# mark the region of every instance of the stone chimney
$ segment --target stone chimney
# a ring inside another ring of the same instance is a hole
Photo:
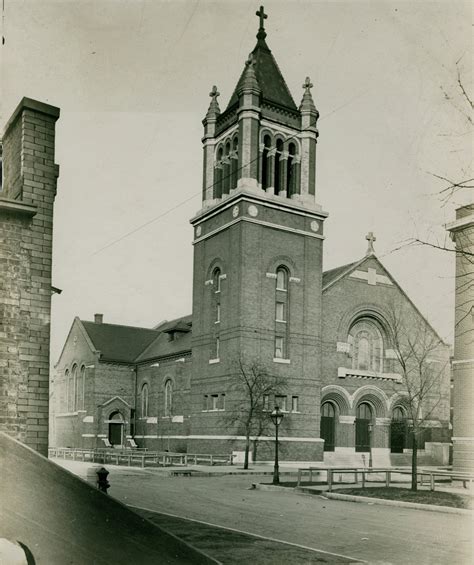
[[[97,324],[102,324],[103,322],[103,314],[99,313],[96,313],[94,316],[94,322]]]

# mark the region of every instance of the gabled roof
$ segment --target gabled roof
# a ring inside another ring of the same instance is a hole
[[[146,349],[142,351],[136,359],[137,363],[160,357],[175,355],[191,351],[192,327],[192,316],[188,315],[171,321],[166,321],[155,327],[158,334],[155,339]],[[170,339],[170,334],[175,334],[175,339]]]
[[[159,335],[158,331],[151,329],[136,327],[87,321],[81,321],[81,322],[95,349],[101,352],[101,360],[132,363],[139,354]]]
[[[362,261],[355,262],[340,266],[327,271],[323,272],[322,285],[323,290],[332,285],[332,283],[341,278],[362,262]]]
[[[253,68],[261,91],[262,98],[279,106],[283,106],[292,110],[297,111],[296,105],[275,59],[264,38],[259,38],[255,47],[252,53],[254,64]],[[238,102],[238,97],[237,92],[245,71],[243,71],[227,107],[229,108]]]
[[[434,329],[432,325],[414,303],[375,254],[372,253],[365,256],[358,261],[351,263],[323,272],[323,276],[322,291],[324,292],[338,281],[342,279],[353,271],[359,266],[363,264],[366,260],[373,259],[380,265],[394,285],[401,293],[435,334],[441,343],[446,344],[446,342],[440,337],[438,332]]]

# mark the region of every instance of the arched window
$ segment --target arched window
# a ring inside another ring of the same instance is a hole
[[[222,194],[229,194],[231,183],[231,162],[230,157],[231,145],[228,141],[225,146],[225,151],[223,161],[223,166],[222,170],[223,174],[222,179]]]
[[[270,185],[270,179],[271,171],[270,173],[269,153],[271,145],[271,139],[269,135],[264,135],[264,146],[262,154],[262,187],[265,191]]]
[[[69,398],[69,411],[76,411],[77,387],[77,364],[74,364],[72,368],[71,375],[70,383]]]
[[[148,417],[149,403],[149,391],[148,384],[144,383],[141,389],[141,417]]]
[[[213,273],[213,284],[214,292],[216,293],[220,292],[221,288],[221,270],[218,268],[216,268]]]
[[[282,267],[279,267],[276,272],[277,277],[276,282],[276,289],[282,291],[287,291],[288,285],[288,274],[286,269]]]
[[[167,380],[165,384],[165,416],[171,416],[172,414],[173,402],[173,385],[171,380]]]
[[[217,158],[215,168],[214,196],[214,198],[221,198],[222,196],[223,188],[222,184],[223,172],[222,168],[223,150],[221,146],[217,153]]]
[[[374,321],[366,319],[363,319],[356,322],[352,327],[349,334],[349,340],[352,344],[352,368],[365,371],[382,372],[383,366],[383,341],[382,334]]]
[[[82,365],[77,379],[76,392],[76,410],[84,410],[85,381],[85,367],[86,366]]]
[[[285,267],[278,267],[276,271],[275,311],[275,336],[274,359],[286,359],[289,357],[288,352],[289,318],[288,278],[288,273]]]
[[[293,194],[297,192],[295,185],[295,166],[294,159],[295,161],[296,148],[294,143],[290,143],[288,147],[287,173],[286,185],[287,195],[289,198]]]
[[[275,194],[279,194],[282,187],[281,184],[281,172],[282,158],[281,160],[283,149],[283,141],[279,138],[276,143],[275,166],[274,178],[274,182]]]
[[[231,158],[231,176],[230,189],[232,190],[237,187],[238,171],[238,137],[234,137],[233,142]]]
[[[68,369],[67,368],[65,372],[64,385],[64,391],[63,408],[65,412],[68,412],[69,408],[69,397],[70,377],[70,373]]]
[[[320,430],[321,439],[324,439],[324,451],[335,451],[335,410],[334,405],[330,402],[324,402],[321,408],[321,423]]]

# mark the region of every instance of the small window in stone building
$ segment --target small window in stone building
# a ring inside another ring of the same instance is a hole
[[[299,397],[297,396],[292,396],[292,404],[291,411],[294,412],[299,412]]]
[[[221,393],[223,394],[220,394],[219,399],[218,409],[223,411],[224,409],[225,411],[225,397],[226,397],[225,393]]]
[[[218,410],[219,406],[219,394],[212,394],[211,397],[211,410]]]
[[[283,412],[287,412],[287,396],[281,395],[275,395],[275,405],[279,407]]]
[[[286,304],[285,302],[277,301],[276,304],[276,321],[282,322],[286,322]]]
[[[219,323],[221,318],[221,307],[220,303],[217,303],[216,306],[216,318],[215,323]]]
[[[218,336],[215,341],[215,352],[214,357],[215,359],[219,359],[220,357],[220,339]]]
[[[285,338],[281,336],[277,336],[275,339],[275,352],[274,354],[276,359],[282,359],[286,357],[285,344]]]
[[[264,394],[266,395],[263,395],[263,411],[269,411],[270,409],[270,404],[269,399],[270,401],[270,397],[268,394]]]
[[[141,392],[141,417],[148,417],[149,401],[149,395],[148,384],[144,383],[142,387]]]
[[[276,274],[277,274],[276,289],[282,291],[286,291],[287,289],[287,281],[288,283],[287,271],[283,268],[279,267],[281,268],[278,268]]]
[[[203,405],[202,409],[203,411],[207,411],[209,408],[209,397],[207,394],[203,396]]]
[[[71,371],[70,379],[69,396],[69,400],[68,411],[73,413],[76,409],[77,391],[77,364],[74,364]]]

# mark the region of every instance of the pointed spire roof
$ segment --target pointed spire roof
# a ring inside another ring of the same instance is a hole
[[[265,40],[266,34],[264,27],[264,21],[267,17],[263,10],[263,6],[256,14],[260,19],[260,26],[257,35],[257,43],[251,54],[253,61],[253,68],[263,99],[280,106],[286,107],[292,110],[297,111],[296,105],[274,57]],[[246,74],[246,67],[243,72],[232,95],[227,108],[229,108],[238,102],[238,90]]]
[[[311,93],[311,89],[313,86],[309,77],[306,77],[305,83],[301,86],[304,90],[302,101],[299,108],[300,112],[310,112],[319,115],[314,103]]]
[[[211,97],[211,101],[207,112],[206,117],[207,118],[217,117],[220,113],[220,110],[217,98],[220,94],[218,91],[216,86],[214,85],[209,95]]]

